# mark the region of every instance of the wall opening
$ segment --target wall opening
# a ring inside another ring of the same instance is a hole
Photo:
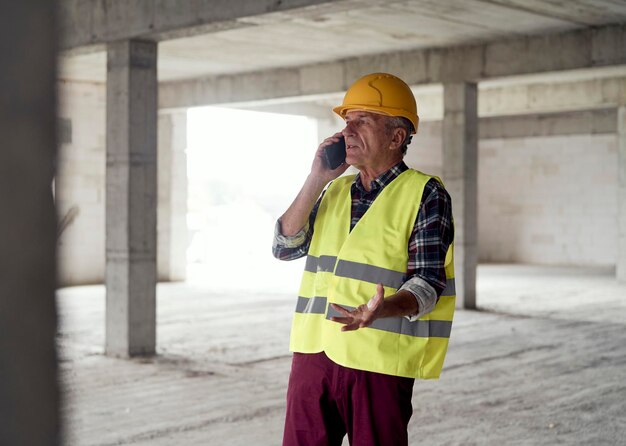
[[[275,221],[289,205],[297,193],[308,173],[317,142],[317,121],[308,117],[214,107],[201,107],[188,110],[188,146],[187,151],[188,173],[188,205],[187,222],[190,238],[187,254],[187,277],[189,282],[200,282],[214,290],[283,293],[295,294],[297,290],[304,261],[282,262],[273,258],[271,250]]]

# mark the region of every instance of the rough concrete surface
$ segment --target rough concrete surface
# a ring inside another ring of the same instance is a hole
[[[482,311],[457,311],[449,351],[440,381],[417,381],[414,391],[414,414],[410,424],[410,443],[436,445],[613,445],[626,443],[626,285],[616,283],[613,271],[598,269],[480,265],[478,272],[478,304]],[[184,283],[158,285],[158,357],[123,361],[103,356],[104,332],[104,287],[65,288],[57,291],[62,325],[59,335],[62,379],[66,394],[64,408],[68,445],[279,445],[281,440],[285,394],[290,362],[287,346],[293,297],[285,295],[215,293],[203,286]]]

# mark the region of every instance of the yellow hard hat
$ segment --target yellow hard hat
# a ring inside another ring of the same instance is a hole
[[[415,99],[409,86],[399,78],[393,75],[385,73],[374,73],[362,77],[353,83],[345,94],[342,105],[333,108],[333,111],[343,118],[349,110],[363,110],[391,116],[398,116],[407,118],[413,125],[413,134],[417,131],[419,121]]]

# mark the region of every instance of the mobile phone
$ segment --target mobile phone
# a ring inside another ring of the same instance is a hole
[[[324,148],[323,153],[326,166],[333,171],[335,169],[345,162],[346,154],[345,138],[342,135],[339,141]]]

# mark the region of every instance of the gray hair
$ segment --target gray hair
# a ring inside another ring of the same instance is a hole
[[[397,128],[403,128],[406,132],[406,136],[401,146],[401,149],[403,156],[406,154],[409,144],[411,143],[412,137],[413,126],[410,120],[404,117],[398,116],[386,116],[385,125],[387,132],[390,133]]]

